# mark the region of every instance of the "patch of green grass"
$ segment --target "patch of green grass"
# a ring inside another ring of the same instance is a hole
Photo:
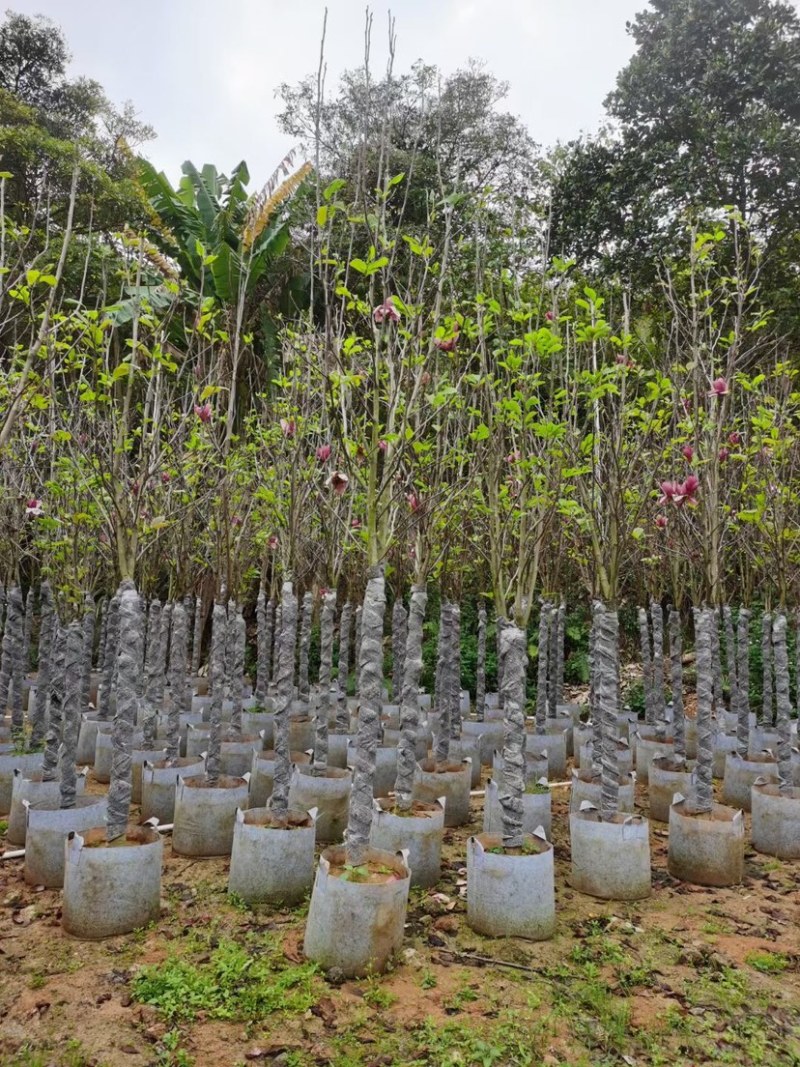
[[[422,989],[429,989],[437,987],[438,982],[436,976],[431,970],[427,968],[423,971],[420,984]]]
[[[62,1067],[103,1067],[102,1063],[88,1056],[83,1049],[81,1043],[76,1040],[70,1040],[63,1044],[59,1044],[57,1053],[50,1049],[36,1049],[27,1044],[12,1055],[10,1059],[3,1059],[3,1067],[49,1067],[56,1062]]]
[[[4,835],[7,831],[8,827],[8,820],[0,820],[0,836]]]
[[[765,974],[772,975],[777,975],[781,974],[789,967],[790,963],[789,959],[783,954],[769,951],[762,951],[749,953],[745,958],[745,962],[758,971]]]
[[[295,1014],[307,1011],[318,999],[315,984],[316,967],[312,964],[288,965],[276,943],[259,952],[254,946],[248,950],[229,940],[221,940],[203,962],[193,962],[173,956],[159,964],[143,967],[134,978],[132,992],[136,1000],[153,1005],[169,1020],[191,1020],[201,1011],[216,1019],[243,1020],[262,1017],[277,1012]]]

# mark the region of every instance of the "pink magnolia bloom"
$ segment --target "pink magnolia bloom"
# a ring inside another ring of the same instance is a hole
[[[664,515],[660,515],[656,517],[655,522],[656,527],[660,529],[665,529],[668,524],[668,519]]]
[[[458,341],[460,328],[458,323],[456,323],[453,328],[454,332],[449,338],[440,338],[435,340],[435,345],[440,351],[447,352],[453,352],[455,349]]]
[[[388,448],[388,442],[384,440],[379,440],[378,447],[381,452],[387,452]]]
[[[395,322],[400,322],[400,317],[399,313],[395,307],[392,296],[388,296],[383,303],[377,306],[373,310],[373,317],[376,324],[382,324],[386,321]]]
[[[164,485],[168,484],[171,480],[171,476],[169,472],[165,471],[161,473],[161,480]]]
[[[671,481],[665,481],[660,484],[662,494],[658,502],[660,506],[670,502],[681,508],[685,503],[696,507],[696,495],[699,488],[699,478],[695,475],[689,475],[683,482]]]
[[[730,452],[728,448],[723,446],[723,447],[719,449],[718,458],[720,462],[724,462],[730,457]]]
[[[295,420],[291,419],[289,420],[282,418],[280,420],[280,425],[283,435],[288,438],[294,437],[296,430],[296,425]]]
[[[691,506],[697,506],[696,495],[699,488],[699,478],[695,475],[689,475],[678,487],[679,492],[676,496],[675,501],[679,506],[685,503]],[[677,499],[679,494],[681,499]]]
[[[709,392],[709,396],[721,397],[728,394],[729,390],[728,384],[725,378],[720,377],[714,380],[711,385],[711,391]]]
[[[238,515],[234,515],[231,520],[231,522],[234,527],[238,527],[242,526],[243,522],[242,518]]]
[[[419,512],[421,505],[419,498],[415,493],[411,492],[406,494],[406,499],[411,511],[415,513]]]
[[[42,504],[42,500],[35,498],[31,498],[26,503],[25,513],[27,517],[39,517],[44,513]]]
[[[634,361],[625,353],[618,353],[615,358],[616,358],[616,363],[629,369],[634,366]]]
[[[279,538],[275,535],[271,535],[268,541],[268,546],[270,550],[274,551],[278,548],[279,542]]]
[[[334,471],[327,480],[326,485],[334,490],[339,497],[343,495],[349,483],[349,478],[345,473],[338,471]]]
[[[521,454],[519,450],[515,450],[507,455],[505,458],[506,463],[512,464],[520,461],[521,457]]]
[[[212,409],[210,403],[207,402],[202,405],[194,405],[194,414],[204,423],[210,423],[212,419]]]
[[[361,528],[362,524],[359,518],[356,517],[351,520],[351,528],[356,530]]]
[[[693,459],[694,453],[692,446],[687,444],[681,450],[682,454],[687,461],[691,463]]]
[[[681,398],[681,402],[685,412],[687,413],[691,411],[693,406],[693,398],[690,396],[685,396]]]
[[[140,484],[138,480],[134,481],[131,487],[132,494],[135,496],[138,496],[140,489]]]
[[[545,312],[545,320],[549,322],[554,321],[555,316],[553,311],[549,310]]]
[[[734,431],[729,434],[728,440],[731,445],[736,446],[740,445],[742,442],[742,435],[738,431]]]
[[[326,444],[319,446],[316,450],[316,457],[321,462],[325,462],[331,457],[332,448],[330,444]]]

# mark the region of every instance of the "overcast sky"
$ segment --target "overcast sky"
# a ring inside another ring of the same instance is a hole
[[[262,185],[291,144],[278,130],[276,88],[316,70],[325,1],[321,0],[30,0],[6,0],[12,10],[49,16],[64,28],[73,56],[72,72],[99,80],[113,102],[132,100],[142,120],[156,128],[157,139],[145,146],[145,153],[174,180],[183,161],[212,162],[224,171],[246,158],[255,185]],[[396,69],[405,70],[418,58],[451,72],[471,57],[484,60],[491,71],[510,83],[507,108],[523,118],[536,140],[546,145],[595,129],[603,115],[602,102],[633,49],[624,25],[647,0],[393,0],[398,42]],[[359,64],[363,55],[364,0],[328,0],[327,81],[330,92],[342,70]],[[387,3],[373,3],[375,71],[383,69],[386,56]]]

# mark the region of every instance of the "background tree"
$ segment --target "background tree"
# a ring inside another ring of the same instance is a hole
[[[615,127],[601,136],[572,143],[556,163],[558,172],[553,191],[553,251],[577,257],[580,266],[598,268],[640,285],[654,282],[662,257],[674,255],[689,215],[734,206],[749,229],[764,260],[763,282],[768,301],[776,308],[783,329],[797,335],[796,318],[788,314],[798,298],[798,282],[794,267],[800,246],[800,99],[795,88],[800,80],[800,21],[794,8],[781,0],[655,0],[627,26],[638,48],[605,103]]]

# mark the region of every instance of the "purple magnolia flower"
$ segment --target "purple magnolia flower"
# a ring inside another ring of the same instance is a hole
[[[400,316],[394,304],[394,297],[388,296],[383,303],[377,306],[373,310],[373,316],[375,323],[379,325],[387,321],[396,323],[400,321]]]

